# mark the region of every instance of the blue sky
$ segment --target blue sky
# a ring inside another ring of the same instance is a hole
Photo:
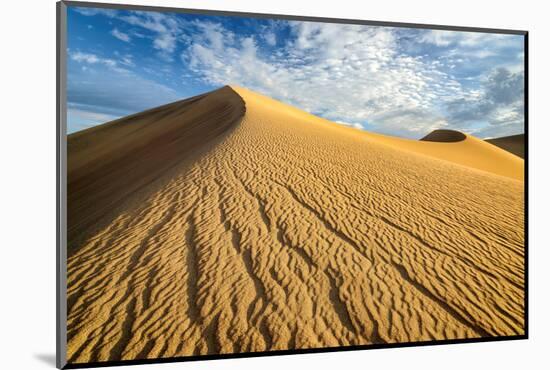
[[[352,25],[152,12],[68,7],[68,133],[74,132],[159,105],[203,93],[228,84],[240,85],[341,124],[381,133],[417,139],[438,128],[455,129],[483,138],[506,136],[523,132],[524,66],[523,36]]]

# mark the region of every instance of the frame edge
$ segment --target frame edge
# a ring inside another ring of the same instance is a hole
[[[317,16],[305,16],[286,14],[276,14],[235,11],[178,7],[128,4],[126,3],[104,3],[73,0],[62,0],[65,6],[125,10],[142,11],[173,12],[177,13],[198,14],[217,16],[224,16],[279,19],[294,21],[304,21],[328,23],[357,24],[359,25],[380,26],[402,28],[413,28],[435,30],[488,33],[524,35],[529,31],[526,30],[487,28],[471,26],[460,26],[436,24],[414,23],[391,21],[364,20],[345,18],[336,18]]]
[[[529,258],[528,251],[529,231],[528,227],[529,145],[529,98],[529,69],[528,65],[529,53],[529,30],[500,29],[423,24],[332,18],[317,16],[308,16],[239,12],[233,11],[177,8],[162,6],[149,6],[60,0],[56,3],[57,21],[57,61],[56,65],[57,97],[56,107],[57,119],[57,156],[56,160],[57,168],[57,233],[56,290],[57,294],[56,341],[56,367],[60,369],[71,368],[84,368],[181,362],[216,360],[220,359],[247,358],[301,354],[340,352],[359,350],[414,347],[505,341],[529,339],[529,292],[528,274]],[[524,173],[525,219],[525,247],[524,264],[525,268],[524,325],[524,334],[520,335],[484,338],[446,340],[400,343],[385,346],[369,345],[343,347],[276,351],[266,352],[254,352],[198,356],[98,362],[91,362],[80,364],[68,364],[66,356],[67,339],[66,262],[67,256],[66,233],[66,128],[67,118],[66,114],[67,102],[66,98],[67,24],[67,7],[89,7],[128,10],[135,10],[244,17],[284,19],[288,20],[370,25],[377,26],[415,28],[456,31],[523,35],[524,39],[524,84],[525,90],[524,103],[525,163]]]
[[[66,278],[66,181],[65,177],[66,169],[66,57],[67,35],[67,7],[64,1],[56,2],[56,86],[56,174],[57,178],[56,185],[56,202],[57,206],[56,217],[57,238],[56,243],[56,368],[63,369],[67,363],[66,353],[67,341],[67,325]]]

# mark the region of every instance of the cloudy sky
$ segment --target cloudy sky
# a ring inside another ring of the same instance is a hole
[[[510,35],[274,20],[69,7],[68,12],[68,127],[69,133],[169,102],[189,97],[229,84],[243,86],[336,122],[375,132],[417,139],[437,128],[457,129],[484,138],[504,136],[524,132],[524,52],[523,36]]]

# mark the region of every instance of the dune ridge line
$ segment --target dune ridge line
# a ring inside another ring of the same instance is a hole
[[[69,203],[74,202],[69,217],[71,252],[68,261],[68,363],[214,354],[513,335],[524,334],[524,203],[521,159],[493,145],[470,136],[458,142],[430,142],[399,139],[344,127],[238,86],[233,86],[124,118],[69,137]]]
[[[226,134],[244,115],[245,110],[244,101],[227,86],[213,92],[168,104],[69,135],[68,140],[68,243],[70,252],[74,249],[74,240],[89,235],[89,228],[96,229],[112,208],[118,206],[123,200],[163,175],[167,171],[185,161],[194,152]]]

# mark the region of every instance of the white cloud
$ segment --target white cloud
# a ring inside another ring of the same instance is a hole
[[[72,8],[71,6],[71,9],[73,9],[77,12],[83,15],[88,16],[102,15],[106,16],[110,18],[114,18],[117,14],[117,11],[112,9],[91,8],[85,7],[76,7]]]
[[[508,35],[493,35],[442,31],[424,32],[421,42],[442,45],[460,45],[472,51],[466,55],[449,53],[446,59],[406,53],[402,48],[400,30],[391,28],[305,22],[288,22],[293,37],[273,53],[270,49],[265,50],[269,29],[263,29],[261,35],[263,45],[253,36],[237,36],[219,24],[203,22],[181,57],[204,81],[214,85],[231,84],[241,85],[329,119],[342,122],[367,123],[369,128],[379,132],[418,139],[435,129],[456,127],[456,122],[451,123],[447,116],[447,106],[458,101],[476,101],[487,98],[477,85],[466,87],[451,74],[451,65],[486,59],[495,55],[495,49],[480,48],[491,40],[497,44],[510,46]],[[522,114],[501,113],[497,118],[494,114],[483,117],[488,122],[522,119]],[[515,97],[519,96],[516,91],[507,91]],[[464,130],[471,127],[464,123]]]
[[[268,32],[263,35],[263,36],[267,44],[271,46],[275,46],[277,42],[276,34],[273,32]]]
[[[451,69],[475,71],[473,70],[484,71],[503,67],[518,72],[523,70],[523,36],[517,35],[471,32],[465,32],[434,30],[421,30],[410,46],[414,48],[422,48],[425,53],[437,55],[440,61]],[[476,78],[481,77],[477,74]]]
[[[231,43],[234,39],[234,34],[230,31],[224,29],[222,25],[218,23],[204,22],[197,21],[193,23],[199,32],[196,36],[195,42],[199,41],[206,44],[210,45],[212,49],[218,51],[222,51],[225,43]]]
[[[122,41],[126,42],[130,42],[131,39],[129,35],[120,31],[116,28],[114,28],[111,32],[112,35],[116,38]]]
[[[398,136],[402,136],[414,138],[419,138],[423,137],[434,130],[439,129],[449,128],[449,124],[443,116],[428,109],[402,109],[375,115],[373,117],[377,124],[377,132]]]
[[[235,84],[244,86],[326,118],[390,134],[416,138],[422,137],[433,129],[445,127],[472,130],[471,120],[467,116],[478,112],[486,124],[500,122],[501,127],[513,122],[517,126],[523,117],[518,107],[512,106],[489,110],[477,103],[488,97],[479,84],[481,77],[498,68],[504,68],[513,73],[523,73],[522,52],[518,54],[519,36],[449,31],[409,30],[352,25],[305,22],[273,21],[261,24],[255,34],[236,34],[219,23],[187,19],[164,13],[134,11],[104,14],[133,26],[126,37],[150,39],[158,57],[171,62],[179,44],[184,46],[180,56],[186,67],[182,74],[186,78],[198,78],[211,85]],[[76,54],[73,59],[83,63],[106,65],[115,68],[135,65],[131,58],[119,57],[116,61],[95,56]],[[290,29],[290,37],[280,38],[283,27],[285,36]],[[460,115],[469,119],[459,121]]]
[[[171,61],[171,55],[176,48],[178,38],[182,35],[181,21],[174,17],[166,14],[155,12],[134,11],[129,15],[120,16],[119,19],[134,26],[140,27],[154,33],[153,42],[153,47],[159,51],[159,56],[166,60]],[[135,35],[140,38],[141,34],[138,33]]]
[[[335,120],[334,122],[338,123],[345,126],[352,127],[358,129],[362,129],[364,128],[363,124],[359,123],[353,123],[341,121],[339,120]]]
[[[154,47],[157,49],[170,53],[174,51],[176,46],[176,37],[173,35],[169,33],[163,33],[158,36],[154,41]]]
[[[474,132],[500,132],[502,129],[496,127],[505,127],[512,128],[516,131],[520,131],[523,129],[524,117],[524,76],[523,71],[515,73],[506,68],[497,68],[484,79],[482,83],[482,90],[470,96],[455,99],[447,103],[448,121],[455,126],[467,130],[470,126],[474,126],[480,122],[485,122],[488,124],[483,130],[471,131]],[[490,126],[495,126],[490,130]]]
[[[295,41],[286,45],[283,54],[279,56],[268,53],[262,53],[254,37],[236,38],[218,25],[206,24],[201,28],[203,32],[195,37],[187,51],[182,55],[183,61],[189,61],[190,68],[211,84],[236,84],[250,88],[329,119],[345,122],[368,122],[372,126],[386,130],[389,116],[398,121],[400,111],[408,120],[404,127],[392,126],[395,130],[394,134],[409,136],[421,136],[437,125],[443,126],[447,123],[439,116],[426,120],[426,110],[434,105],[462,94],[460,84],[450,76],[439,70],[438,66],[417,58],[400,54],[393,29],[386,28],[299,22],[291,23]]]
[[[113,10],[89,8],[75,8],[76,11],[87,16],[102,15],[119,20],[134,26],[142,28],[153,33],[153,47],[159,51],[159,56],[166,60],[172,60],[170,55],[176,48],[177,40],[182,34],[182,21],[175,17],[164,13],[147,11],[118,12]],[[122,32],[115,28],[110,34],[124,42],[132,41],[130,35]],[[135,37],[143,38],[146,36],[138,32],[132,32]]]
[[[159,21],[159,17],[151,18],[147,15],[151,13],[136,12],[133,15],[121,16],[120,19],[132,25],[138,26],[157,33],[163,33],[167,32],[166,27]]]
[[[483,49],[484,50],[477,50],[471,53],[470,55],[476,58],[480,58],[481,59],[497,55],[495,51]]]
[[[120,66],[121,64],[127,66],[133,66],[133,63],[131,59],[131,56],[127,55],[125,56],[119,61],[109,58],[104,58],[91,53],[87,53],[78,51],[74,52],[69,50],[68,54],[71,59],[79,63],[82,63],[94,65],[102,65],[107,67],[112,70],[123,73],[129,73],[128,70]],[[86,71],[87,69],[83,67],[83,71]]]
[[[496,46],[495,43],[501,44],[506,43],[510,40],[510,36],[502,34],[492,34],[477,32],[463,32],[440,30],[427,30],[422,33],[418,41],[422,43],[429,43],[437,46],[441,46],[445,47],[453,44],[464,47],[474,47],[490,43]]]
[[[135,66],[135,62],[134,64],[132,55],[128,54],[124,56],[123,56],[120,61],[121,64],[132,67]]]
[[[69,55],[72,60],[79,62],[84,62],[90,64],[103,64],[107,66],[111,66],[112,67],[116,65],[116,61],[111,59],[98,57],[98,56],[94,54],[77,51],[78,52],[70,52]]]

